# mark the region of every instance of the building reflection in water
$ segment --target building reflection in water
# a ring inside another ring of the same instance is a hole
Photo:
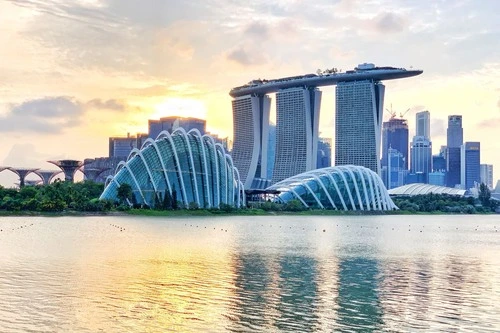
[[[354,327],[359,330],[368,331],[377,331],[382,323],[382,315],[379,297],[378,278],[379,272],[377,260],[369,258],[359,257],[348,257],[340,259],[339,263],[338,310],[337,314],[338,318],[336,330],[339,331],[352,329]]]

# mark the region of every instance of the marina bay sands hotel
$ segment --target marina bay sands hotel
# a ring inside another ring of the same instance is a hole
[[[380,81],[384,80],[404,78],[422,74],[422,70],[407,70],[403,68],[381,67],[366,63],[344,73],[333,70],[315,74],[310,74],[270,80],[254,80],[245,85],[234,88],[229,93],[233,98],[232,104],[233,114],[233,143],[232,158],[240,173],[240,178],[246,189],[261,188],[258,184],[268,179],[273,183],[309,170],[316,169],[320,107],[322,92],[317,88],[323,86],[336,85],[335,143],[335,166],[352,164],[366,167],[378,173],[380,169],[381,130],[385,87]],[[276,93],[276,140],[274,169],[272,175],[267,175],[268,145],[270,106],[271,102],[270,93]]]

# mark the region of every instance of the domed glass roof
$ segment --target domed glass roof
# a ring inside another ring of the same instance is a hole
[[[397,208],[391,199],[379,176],[371,170],[362,166],[346,165],[323,168],[310,171],[288,178],[273,185],[266,189],[281,192],[278,196],[277,201],[285,203],[295,199],[300,201],[306,207],[342,210],[392,210]]]
[[[223,203],[238,207],[244,204],[244,190],[237,170],[233,165],[232,159],[225,151],[222,145],[214,142],[213,138],[207,135],[202,136],[198,130],[194,129],[186,133],[185,129],[179,128],[171,134],[165,131],[161,132],[155,140],[147,139],[140,150],[136,149],[132,150],[126,162],[121,162],[118,166],[114,177],[109,178],[100,199],[117,200],[117,190],[121,184],[127,183],[132,187],[134,199],[138,204],[145,204],[154,208],[156,202],[161,202],[167,193],[172,197],[176,197],[180,205],[186,208],[194,205],[201,208],[219,207]]]

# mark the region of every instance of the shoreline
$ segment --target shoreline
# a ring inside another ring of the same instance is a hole
[[[472,214],[436,211],[432,212],[416,212],[399,210],[393,211],[349,211],[327,210],[286,211],[267,211],[260,209],[249,209],[230,211],[200,209],[194,210],[162,210],[140,209],[132,209],[125,211],[115,211],[99,212],[77,211],[47,212],[31,211],[0,211],[0,217],[22,216],[47,217],[81,216],[81,217],[92,216],[136,216],[169,217],[188,217],[211,216],[285,216],[289,215],[294,216],[362,216],[421,215],[495,215],[499,213],[491,212],[476,212]]]

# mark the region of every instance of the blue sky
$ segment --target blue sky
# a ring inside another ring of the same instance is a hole
[[[2,137],[0,148],[0,165],[52,168],[45,160],[60,158],[83,158],[107,155],[107,137],[146,131],[147,119],[170,115],[187,115],[207,118],[208,129],[223,136],[232,136],[232,121],[230,89],[256,78],[272,78],[309,73],[332,67],[348,70],[363,62],[399,67],[423,68],[425,74],[411,79],[387,81],[385,106],[400,112],[410,109],[407,115],[412,133],[414,129],[414,114],[423,109],[431,112],[431,133],[435,152],[445,141],[447,115],[463,114],[465,141],[482,141],[481,163],[494,164],[495,174],[500,176],[500,141],[498,137],[500,120],[500,2],[494,1],[225,1],[218,0],[192,1],[131,0],[81,1],[36,0],[5,0],[0,3],[0,77],[0,130]],[[323,136],[333,137],[334,88],[324,88],[320,129]],[[16,179],[3,171],[0,175],[0,184]]]

